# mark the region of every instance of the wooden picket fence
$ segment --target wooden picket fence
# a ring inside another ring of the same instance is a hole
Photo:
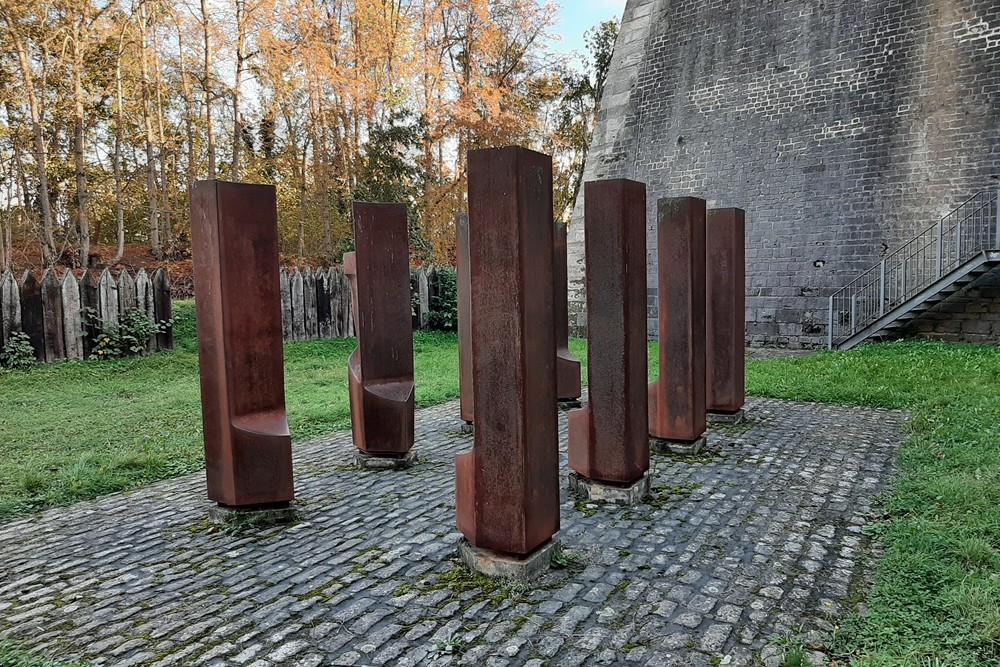
[[[172,318],[169,277],[164,269],[157,269],[150,277],[143,268],[134,276],[126,269],[116,276],[107,268],[100,274],[87,270],[79,278],[69,269],[60,278],[53,269],[47,269],[39,280],[32,271],[26,271],[19,281],[9,269],[0,276],[0,346],[5,345],[13,332],[24,332],[31,342],[37,360],[46,362],[88,358],[100,331],[115,325],[128,313],[137,310],[145,313],[156,322],[170,322]],[[172,327],[167,326],[165,331],[150,338],[149,350],[170,349],[174,346]],[[88,322],[84,315],[85,309],[95,313],[97,318]]]
[[[330,268],[317,268],[311,267],[286,269],[282,268],[279,273],[284,340],[291,341],[342,338],[354,337],[355,333],[351,304],[351,294],[349,281],[342,268],[337,266]],[[412,313],[414,329],[426,329],[438,282],[436,269],[419,268],[411,270]]]

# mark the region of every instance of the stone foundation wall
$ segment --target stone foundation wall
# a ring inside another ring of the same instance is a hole
[[[1000,269],[994,269],[901,329],[899,337],[916,337],[989,344],[1000,344]]]
[[[710,207],[738,206],[747,210],[747,343],[807,347],[825,344],[828,296],[920,230],[926,228],[975,192],[1000,186],[1000,2],[988,0],[628,0],[585,178],[630,178],[648,183],[648,229],[652,249],[657,198],[690,195],[707,198]],[[585,331],[582,191],[569,232],[571,309],[577,332]],[[650,335],[656,335],[655,256],[649,258]]]

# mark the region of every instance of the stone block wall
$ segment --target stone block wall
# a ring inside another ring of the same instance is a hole
[[[633,178],[647,183],[649,195],[647,225],[652,249],[657,198],[687,195],[705,197],[711,207],[741,207],[747,210],[747,343],[807,347],[825,344],[828,295],[976,192],[1000,185],[1000,1],[986,0],[628,0],[584,178]],[[571,309],[577,332],[585,331],[583,280],[582,192],[569,231]],[[655,257],[649,257],[650,335],[656,333]]]

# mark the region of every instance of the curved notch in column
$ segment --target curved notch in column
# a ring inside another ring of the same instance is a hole
[[[405,205],[353,202],[356,252],[345,255],[344,266],[351,283],[353,312],[358,344],[349,361],[349,385],[354,443],[358,450],[357,464],[369,468],[394,468],[407,467],[416,461],[411,450],[414,440],[414,372],[407,213]]]
[[[706,271],[705,234],[706,201],[697,197],[662,198],[658,202],[657,234],[659,362],[659,378],[649,385],[649,433],[658,449],[685,454],[698,452],[705,442],[704,434],[706,427],[705,386],[706,342],[705,335]]]
[[[258,512],[269,520],[285,520],[291,515],[281,512],[294,497],[291,442],[285,407],[282,328],[280,305],[276,195],[274,186],[212,181],[198,181],[191,189],[192,248],[197,295],[196,302],[203,420],[209,498],[220,504],[221,510],[213,512],[213,518],[227,520],[235,513]]]
[[[586,498],[632,505],[639,502],[649,490],[649,445],[646,398],[648,371],[646,324],[646,189],[644,184],[626,180],[609,180],[585,183],[586,259],[586,289],[588,320],[588,407],[569,412],[569,459],[571,488]]]
[[[473,568],[490,575],[527,578],[547,567],[553,537],[559,528],[558,453],[553,286],[552,158],[520,147],[472,151],[469,155],[469,205],[472,335],[475,411],[475,450],[457,457],[457,524],[467,540],[459,551],[464,561]]]

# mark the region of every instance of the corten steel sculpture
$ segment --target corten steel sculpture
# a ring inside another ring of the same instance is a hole
[[[705,316],[706,296],[705,269],[706,264],[705,243],[706,204],[704,200],[690,197],[662,199],[658,201],[657,239],[658,267],[658,319],[660,375],[649,387],[649,433],[656,449],[682,453],[695,453],[704,445],[706,424]]]
[[[564,222],[556,222],[554,228],[554,307],[553,316],[555,329],[556,343],[557,396],[561,405],[566,408],[579,407],[579,399],[581,395],[581,364],[569,350],[568,278],[567,253],[567,228]]]
[[[457,271],[458,317],[460,384],[460,410],[461,418],[465,423],[463,430],[468,431],[474,420],[473,371],[472,350],[471,311],[471,276],[469,266],[470,257],[469,236],[469,218],[467,214],[461,214],[456,217],[457,239]]]
[[[708,421],[734,423],[743,421],[745,398],[745,212],[739,208],[710,209],[707,214],[706,238],[707,276],[706,330],[707,334],[706,365],[707,403]]]
[[[489,575],[527,578],[547,567],[555,533],[559,528],[558,451],[553,290],[552,158],[520,147],[471,151],[468,158],[472,336],[475,409],[475,450],[456,457],[456,493],[457,525],[468,541],[460,547],[460,555],[469,566]]]
[[[358,450],[356,461],[359,466],[374,468],[400,468],[412,465],[416,457],[411,450],[414,440],[414,371],[407,212],[405,205],[353,202],[356,252],[344,255],[344,269],[350,280],[352,295],[352,306],[358,344],[349,361],[349,389],[354,443]]]
[[[649,448],[647,402],[648,367],[646,325],[646,190],[644,184],[626,180],[610,180],[585,183],[585,212],[586,291],[588,320],[588,407],[569,413],[569,459],[571,488],[590,499],[635,504],[649,491]]]
[[[260,511],[259,520],[283,520],[293,516],[287,505],[294,499],[291,442],[285,407],[276,196],[274,186],[208,181],[195,182],[190,196],[194,274],[198,292],[196,302],[203,420],[209,497],[221,506],[211,513],[216,520],[230,518],[234,511]]]

